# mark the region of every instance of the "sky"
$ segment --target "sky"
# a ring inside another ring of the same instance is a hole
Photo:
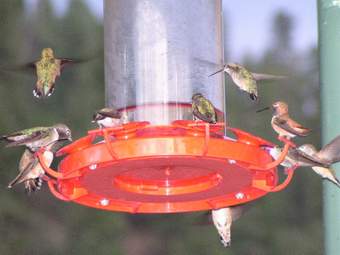
[[[258,56],[262,54],[264,49],[270,44],[272,30],[271,26],[274,15],[281,10],[286,12],[292,16],[295,25],[293,33],[293,39],[295,48],[301,51],[317,45],[317,16],[316,1],[308,0],[247,0],[223,0],[223,5],[227,21],[230,25],[228,27],[228,44],[231,48],[230,53],[231,57],[240,60],[244,53],[250,53],[251,55]]]
[[[260,56],[270,43],[271,37],[271,22],[275,14],[281,10],[285,11],[291,15],[295,23],[293,38],[295,48],[300,51],[308,49],[312,46],[316,46],[317,42],[317,21],[316,0],[255,0],[222,0],[226,19],[228,26],[228,41],[230,61],[234,62],[241,61],[244,54],[250,54],[254,56]],[[89,6],[93,13],[101,20],[103,16],[103,0],[84,0]],[[62,15],[67,9],[68,4],[70,0],[52,0],[58,14]],[[37,0],[26,0],[29,6],[34,6]]]

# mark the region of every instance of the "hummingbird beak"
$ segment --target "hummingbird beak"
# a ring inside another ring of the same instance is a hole
[[[263,111],[271,109],[270,108],[268,105],[267,107],[257,110],[256,113],[262,112]]]
[[[224,68],[221,69],[209,75],[208,77],[210,77],[220,72],[224,71]]]

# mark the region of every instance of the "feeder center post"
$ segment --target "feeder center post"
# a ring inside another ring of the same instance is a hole
[[[318,0],[318,7],[319,41],[320,65],[321,108],[322,130],[322,141],[324,146],[335,137],[340,134],[340,112],[339,108],[340,92],[340,16],[340,1],[328,0]],[[336,255],[340,254],[340,193],[339,188],[329,182],[324,182],[324,204],[323,209],[325,228],[325,254],[330,255]],[[340,174],[340,166],[336,165],[332,166],[336,171],[338,177]]]
[[[106,106],[121,109],[126,109],[130,121],[148,121],[152,124],[160,125],[169,124],[174,120],[187,119],[192,119],[191,109],[180,107],[181,103],[190,103],[193,93],[201,93],[211,101],[217,109],[224,113],[224,74],[220,73],[211,77],[209,75],[223,66],[222,0],[216,0],[201,1],[197,0],[183,0],[179,1],[169,0],[105,0],[104,5],[104,33]]]

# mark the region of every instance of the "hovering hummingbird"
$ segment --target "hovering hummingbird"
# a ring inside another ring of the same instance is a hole
[[[23,146],[23,145],[30,149],[33,153],[34,152],[38,151],[41,147],[45,147],[54,143],[61,140],[67,140],[72,141],[71,130],[64,124],[57,124],[50,127],[37,127],[26,129],[19,131],[6,135],[0,136],[0,140],[4,140],[8,143],[5,147]]]
[[[33,95],[38,98],[45,97],[52,95],[54,90],[56,79],[62,72],[66,65],[70,64],[74,64],[86,61],[86,60],[75,59],[65,58],[56,58],[52,49],[50,48],[43,48],[41,52],[41,58],[35,61],[25,64],[22,66],[10,68],[6,67],[0,68],[5,71],[30,70],[35,70],[36,75],[37,79],[34,90],[33,91]]]
[[[49,96],[53,94],[55,85],[56,78],[61,75],[62,70],[66,64],[72,63],[76,62],[74,60],[66,58],[55,58],[53,50],[50,48],[44,48],[41,53],[41,58],[35,62],[28,64],[36,69],[37,80],[35,89],[33,91],[33,95],[38,98],[43,97]]]
[[[241,90],[247,92],[250,96],[251,100],[252,100],[256,101],[258,98],[258,94],[257,81],[264,80],[275,80],[287,78],[284,76],[271,75],[267,74],[253,73],[248,70],[244,67],[238,64],[234,63],[228,63],[230,64],[225,64],[223,68],[209,75],[208,77],[212,76],[220,72],[226,72],[231,78],[237,87]]]
[[[95,123],[97,123],[100,128],[105,128],[118,126],[122,124],[124,124],[125,120],[124,119],[125,115],[118,111],[114,109],[110,108],[104,108],[97,111],[94,113],[92,122]]]
[[[295,136],[299,136],[301,137],[306,136],[310,133],[310,129],[304,127],[292,119],[290,117],[288,111],[288,106],[285,102],[279,101],[278,101],[273,104],[272,103],[273,112],[273,116],[271,120],[271,124],[273,128],[279,135],[279,136],[289,138],[287,139],[294,138]],[[265,110],[270,109],[270,107],[267,107],[257,111],[258,112],[264,111]]]
[[[217,115],[214,107],[213,104],[200,93],[197,93],[192,96],[192,109],[194,117],[206,122],[214,124],[217,122]]]
[[[243,213],[248,209],[247,207],[243,205],[239,205],[239,206],[228,207],[215,210],[212,210],[212,220],[219,234],[221,242],[225,248],[230,247],[231,243],[231,226],[233,221],[235,221],[240,218]]]
[[[285,159],[281,164],[285,167],[291,167],[295,165],[307,167],[311,167],[314,171],[324,179],[326,179],[337,185],[340,189],[340,183],[331,167],[331,165],[340,161],[340,136],[338,136],[325,146],[319,151],[311,144],[304,144],[296,148],[289,149],[288,153]],[[282,151],[282,148],[276,147],[268,147],[266,148],[274,159],[278,158]]]

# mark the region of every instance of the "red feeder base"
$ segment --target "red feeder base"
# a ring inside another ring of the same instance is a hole
[[[265,195],[270,191],[276,191],[285,187],[291,178],[294,171],[290,171],[287,180],[277,187],[277,174],[275,166],[281,162],[273,162],[271,157],[259,146],[268,142],[236,129],[229,129],[237,135],[238,140],[234,140],[224,137],[220,131],[221,125],[211,125],[189,121],[176,121],[170,126],[152,126],[145,122],[130,123],[118,128],[89,131],[89,135],[62,149],[58,154],[68,154],[61,162],[58,173],[50,169],[45,170],[57,179],[49,182],[50,190],[60,199],[73,201],[80,204],[101,209],[137,213],[165,213],[209,210],[248,202]],[[91,144],[96,136],[104,136],[104,140],[96,144]],[[289,144],[284,149],[288,150]]]

